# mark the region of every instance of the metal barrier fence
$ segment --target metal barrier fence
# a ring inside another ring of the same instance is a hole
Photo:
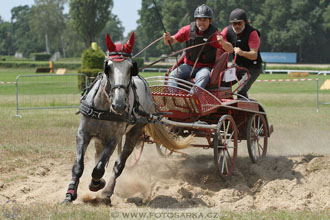
[[[70,108],[78,108],[81,94],[81,92],[78,87],[78,76],[85,78],[86,88],[88,84],[88,77],[84,74],[66,74],[62,75],[52,74],[37,74],[33,75],[19,75],[16,79],[16,116],[22,117],[18,114],[20,110],[43,109]],[[325,79],[320,78],[321,75],[326,76],[330,73],[330,71],[318,71],[316,81],[316,94],[317,92],[316,111],[318,112],[321,105],[330,105],[330,91],[320,91],[321,83],[325,83]]]
[[[304,72],[314,74],[319,74],[320,71],[318,70],[296,70],[278,69],[267,69],[269,70],[264,70],[264,73],[267,74],[280,73],[284,73],[289,74],[293,72]],[[145,70],[144,68],[142,72],[164,72],[166,73],[168,69],[166,68],[146,68]],[[321,71],[322,74],[330,74],[330,71]]]
[[[22,117],[19,113],[20,110],[43,109],[70,108],[77,108],[80,102],[81,92],[78,86],[78,77],[84,77],[87,87],[87,76],[84,74],[66,74],[62,75],[54,74],[36,74],[34,75],[20,75],[16,77],[16,116]]]
[[[319,112],[319,109],[320,105],[330,105],[330,92],[323,92],[319,90],[330,90],[330,79],[319,78],[322,74],[324,77],[328,75],[326,74],[330,74],[330,72],[328,71],[320,71],[317,76],[316,81],[317,92],[317,96],[316,111]],[[321,86],[320,84],[322,83],[323,85]],[[320,88],[323,86],[324,86],[324,88]]]
[[[318,70],[307,70],[309,69],[303,70],[293,70],[277,69],[267,69],[269,70],[264,70],[265,73],[273,74],[274,73],[286,73],[288,74],[296,72],[307,73],[315,74],[319,74],[321,72]],[[321,71],[323,75],[324,73],[329,75],[330,71]]]

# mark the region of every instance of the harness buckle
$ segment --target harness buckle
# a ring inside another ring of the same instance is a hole
[[[104,113],[103,112],[99,112],[97,118],[100,119],[101,119],[101,117]]]
[[[92,116],[94,111],[92,108],[90,108],[87,113],[88,116]]]

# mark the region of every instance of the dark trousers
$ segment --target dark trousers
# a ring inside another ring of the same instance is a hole
[[[248,91],[252,85],[256,80],[260,74],[262,70],[261,67],[251,67],[247,68],[249,72],[249,77],[248,79],[239,90],[238,93],[239,94],[247,98],[248,98],[248,94],[247,96]]]

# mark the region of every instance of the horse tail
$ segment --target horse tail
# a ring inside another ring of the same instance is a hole
[[[191,143],[193,136],[191,135],[182,140],[178,141],[174,140],[173,137],[166,127],[165,129],[164,125],[158,124],[152,124],[150,123],[145,126],[145,130],[152,138],[156,143],[161,144],[165,147],[171,151],[175,151],[186,148],[191,147],[190,143]]]

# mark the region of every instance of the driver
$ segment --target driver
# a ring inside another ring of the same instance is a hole
[[[206,42],[212,42],[212,43],[190,49],[185,52],[184,63],[170,73],[170,77],[176,77],[187,80],[190,78],[195,78],[195,85],[205,88],[210,79],[210,73],[215,63],[217,49],[231,53],[233,52],[232,44],[223,39],[219,31],[211,24],[213,15],[212,9],[204,4],[197,7],[194,13],[194,17],[195,21],[190,24],[183,27],[173,36],[167,31],[163,36],[165,45],[174,44],[178,42],[186,42],[186,47],[195,45]],[[176,86],[176,82],[170,81],[168,85]],[[195,69],[193,67],[196,61]]]
[[[234,52],[237,54],[236,63],[239,66],[244,67],[249,70],[250,75],[248,79],[239,90],[237,94],[241,95],[237,98],[248,98],[248,91],[253,83],[258,77],[262,69],[262,61],[259,49],[260,43],[260,32],[256,29],[251,26],[247,18],[246,12],[243,9],[237,8],[230,13],[229,20],[231,24],[225,28],[221,32],[222,36],[231,43],[234,47]]]

